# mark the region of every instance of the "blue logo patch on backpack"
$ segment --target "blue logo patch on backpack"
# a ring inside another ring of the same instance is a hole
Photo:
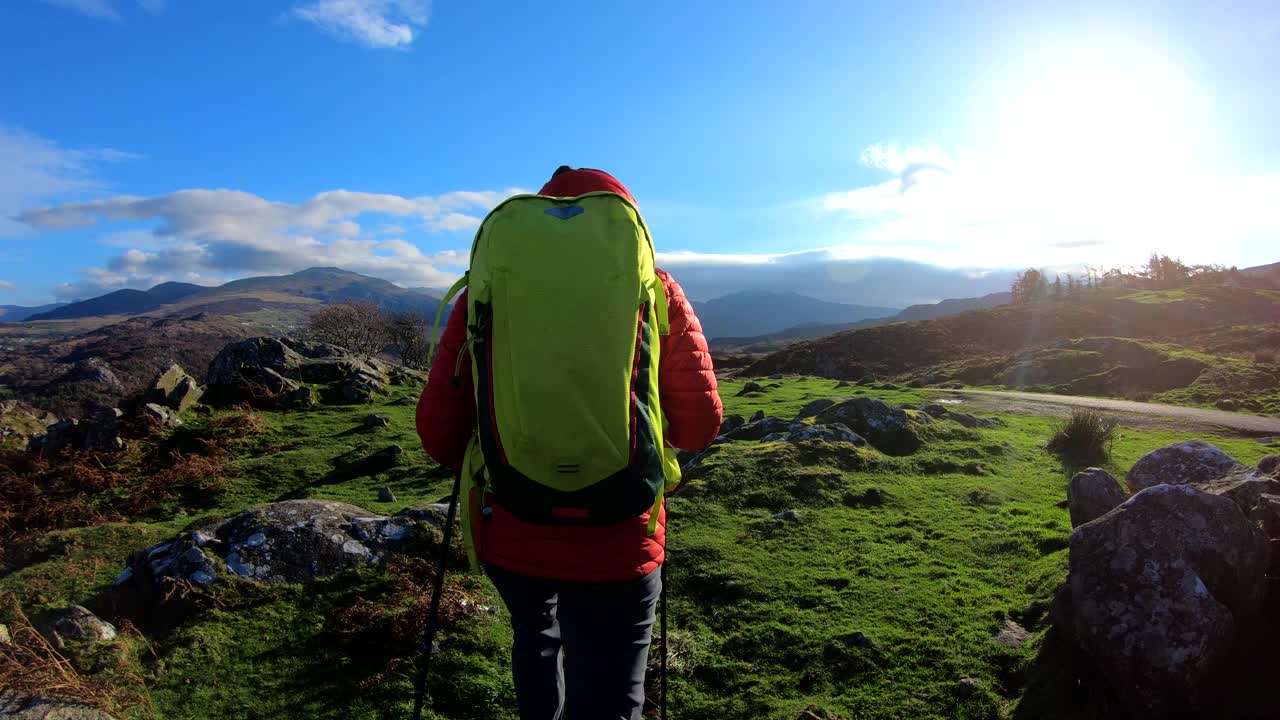
[[[567,206],[559,206],[545,209],[544,213],[558,218],[562,220],[567,220],[585,212],[584,208],[578,205],[571,205]]]

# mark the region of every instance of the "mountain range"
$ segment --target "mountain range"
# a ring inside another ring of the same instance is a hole
[[[55,303],[38,306],[0,305],[0,323],[13,322],[21,322],[30,318],[31,316],[46,313],[62,306],[65,303]]]
[[[19,309],[10,316],[6,314],[0,321],[16,322],[20,319],[31,322],[71,320],[100,320],[107,322],[140,315],[160,317],[180,313],[188,315],[202,312],[220,316],[236,316],[250,324],[276,326],[298,324],[321,304],[360,301],[372,303],[388,310],[417,312],[428,315],[434,314],[441,298],[424,292],[402,288],[387,281],[332,267],[317,267],[287,275],[244,278],[213,287],[173,282],[165,283],[146,290],[123,289],[97,297],[62,305]]]
[[[801,324],[779,331],[753,336],[712,336],[712,348],[716,350],[752,353],[773,351],[790,343],[822,337],[850,330],[873,327],[893,323],[932,319],[974,310],[993,308],[1011,302],[1011,293],[999,292],[976,298],[946,299],[937,303],[913,305],[889,316],[876,317],[856,322],[818,324],[814,323]]]
[[[836,323],[850,323],[870,318],[886,317],[896,313],[898,308],[867,306],[828,302],[792,292],[775,292],[763,290],[745,290],[702,302],[692,302],[707,338],[738,335],[770,333],[803,324],[822,325]]]

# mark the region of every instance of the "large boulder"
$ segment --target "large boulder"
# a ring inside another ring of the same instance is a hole
[[[1262,495],[1267,494],[1275,495],[1280,494],[1280,479],[1260,473],[1253,469],[1242,467],[1236,469],[1223,478],[1202,483],[1195,483],[1196,487],[1212,494],[1224,496],[1232,500],[1243,513],[1248,514],[1259,502]]]
[[[890,455],[906,455],[915,452],[923,442],[916,425],[904,411],[877,398],[856,398],[836,404],[819,414],[815,420],[816,424],[841,423],[868,440],[874,447]]]
[[[739,415],[728,415],[723,418],[719,431],[717,435],[721,436],[739,428],[746,424],[746,419]]]
[[[1072,526],[1077,527],[1100,517],[1125,501],[1128,496],[1116,478],[1102,468],[1090,467],[1076,474],[1069,482],[1067,492],[1069,513]]]
[[[1055,622],[1092,659],[1136,714],[1164,717],[1200,698],[1208,678],[1236,653],[1238,641],[1247,633],[1256,633],[1265,595],[1268,543],[1261,530],[1253,526],[1230,499],[1184,485],[1165,484],[1144,489],[1107,514],[1075,529],[1071,535],[1068,578],[1054,606]]]
[[[190,377],[182,367],[172,362],[168,367],[161,370],[152,381],[145,395],[145,401],[164,405],[179,412],[185,410],[199,400],[204,391],[194,378]]]
[[[73,447],[79,444],[82,432],[79,421],[75,419],[68,419],[59,421],[49,425],[44,433],[33,436],[28,443],[28,451],[35,453],[54,453],[66,447]]]
[[[433,526],[441,529],[445,515],[434,506],[407,509],[394,516],[381,516],[346,503],[316,500],[289,500],[257,507],[132,554],[124,571],[115,581],[116,588],[126,588],[136,583],[151,584],[167,578],[208,586],[225,572],[268,584],[301,583],[382,561]]]
[[[340,346],[325,342],[293,339],[285,336],[280,341],[303,357],[310,360],[317,360],[337,358],[343,358],[349,355],[348,351]]]
[[[1195,439],[1169,445],[1150,452],[1138,460],[1126,475],[1126,483],[1130,491],[1135,493],[1141,490],[1161,484],[1200,484],[1219,480],[1242,466],[1237,460],[1211,444],[1199,439]]]
[[[825,424],[801,425],[786,432],[775,433],[762,438],[762,442],[784,441],[789,442],[821,441],[830,442],[843,442],[852,444],[856,446],[865,446],[867,441],[842,424],[838,423]]]
[[[72,699],[22,695],[6,689],[0,689],[0,720],[114,720],[111,716],[86,703]]]
[[[1280,455],[1269,455],[1262,458],[1257,465],[1258,470],[1264,474],[1275,476],[1280,476]]]

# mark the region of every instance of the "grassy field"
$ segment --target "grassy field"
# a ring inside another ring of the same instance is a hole
[[[1045,605],[1065,576],[1069,517],[1059,507],[1070,471],[1041,449],[1053,426],[1050,419],[1009,415],[1003,428],[968,430],[949,422],[934,423],[922,451],[896,459],[846,445],[742,443],[720,446],[689,476],[684,493],[671,500],[672,718],[793,718],[811,704],[848,718],[1113,718],[1095,679],[1077,674],[1046,624]],[[373,718],[406,716],[411,696],[412,645],[427,564],[410,556],[405,562],[302,586],[262,587],[222,577],[206,596],[175,601],[172,611],[133,620],[138,629],[122,641],[126,669],[146,685],[123,718]],[[77,602],[107,612],[95,602],[132,551],[168,537],[199,519],[285,498],[328,498],[385,513],[447,495],[451,478],[416,449],[411,389],[398,389],[374,405],[262,414],[263,430],[236,442],[222,492],[164,502],[127,522],[50,532],[7,553],[12,565],[0,571],[0,592],[12,592],[29,613]],[[439,718],[513,718],[504,612],[457,613],[433,670],[432,693]],[[929,390],[836,388],[831,380],[785,378],[754,397],[738,396],[742,382],[721,385],[727,413],[749,415],[757,410],[787,418],[814,397],[866,395],[898,403],[927,401]],[[1180,433],[1121,431],[1110,467],[1118,476],[1144,452],[1187,437]],[[341,458],[358,458],[394,443],[407,449],[402,463],[390,472],[364,477],[341,472]],[[459,571],[452,592],[476,605],[497,604],[485,579]],[[1247,463],[1270,451],[1255,440],[1208,438]],[[237,412],[223,409],[209,419],[192,414],[172,444],[201,438],[215,418]],[[1013,649],[993,642],[1009,618],[1031,630],[1030,640]],[[392,427],[369,434],[357,430],[370,411],[390,416]],[[378,504],[375,490],[390,485],[399,500]],[[797,510],[795,522],[770,519],[784,510]]]

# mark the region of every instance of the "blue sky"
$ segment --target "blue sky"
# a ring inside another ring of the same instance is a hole
[[[632,188],[655,234],[665,265],[694,281],[692,295],[713,293],[695,279],[739,267],[750,282],[794,289],[797,264],[828,271],[870,258],[899,258],[962,270],[968,277],[995,268],[1135,263],[1153,249],[1196,262],[1248,265],[1279,261],[1280,99],[1271,86],[1280,71],[1280,12],[1264,3],[1121,3],[857,3],[851,2],[549,3],[400,0],[9,0],[0,7],[0,280],[0,303],[33,304],[176,279],[212,284],[229,278],[335,264],[411,286],[440,287],[461,270],[477,218],[509,191],[535,189],[559,163],[608,168]]]

